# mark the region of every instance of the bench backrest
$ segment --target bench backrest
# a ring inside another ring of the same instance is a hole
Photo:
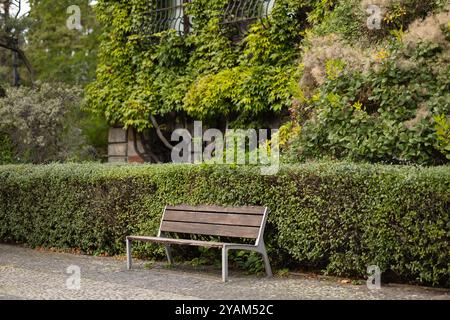
[[[263,234],[268,212],[267,208],[263,207],[231,207],[209,206],[194,206],[181,205],[177,206],[166,206],[160,227],[160,232],[168,232],[194,234],[218,236],[256,239],[257,243]]]

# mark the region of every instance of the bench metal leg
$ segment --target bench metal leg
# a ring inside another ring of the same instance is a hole
[[[222,249],[222,280],[223,282],[227,282],[228,278],[228,249],[225,245]]]
[[[264,264],[267,277],[271,277],[273,276],[271,268],[270,263],[264,243],[263,243],[258,246],[246,245],[228,245],[223,248],[222,255],[222,277],[224,282],[226,282],[228,277],[228,260],[227,253],[229,249],[238,250],[244,250],[255,251],[261,254],[263,259]]]
[[[131,251],[132,250],[131,245],[131,240],[127,238],[126,240],[126,244],[127,260],[127,269],[130,270],[132,266],[132,262]]]
[[[268,277],[272,277],[273,276],[270,264],[270,262],[264,245],[261,251],[261,252],[263,259],[265,267],[265,270]]]
[[[165,245],[165,249],[167,258],[168,259],[168,263],[171,265],[173,264],[172,251],[172,247],[171,249],[170,245]]]

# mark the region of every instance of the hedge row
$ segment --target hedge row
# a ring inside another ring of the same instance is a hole
[[[280,268],[293,264],[342,276],[366,276],[367,265],[378,265],[385,274],[391,273],[401,280],[448,287],[450,283],[449,250],[450,222],[450,166],[427,168],[401,166],[359,165],[340,163],[317,163],[282,167],[276,176],[261,176],[258,168],[202,165],[164,165],[142,166],[89,164],[0,166],[0,239],[35,246],[66,248],[78,248],[87,253],[99,253],[120,254],[124,252],[124,237],[128,234],[155,235],[164,206],[170,204],[263,205],[270,207],[268,227],[266,237],[272,262]],[[146,244],[138,247],[138,254],[149,257],[162,257],[163,250],[155,244]],[[234,259],[242,262],[242,256],[236,255]]]

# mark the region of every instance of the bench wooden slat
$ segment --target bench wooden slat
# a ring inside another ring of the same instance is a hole
[[[204,241],[195,240],[187,239],[179,239],[159,237],[139,236],[128,236],[127,239],[140,241],[147,242],[153,242],[165,244],[191,245],[192,246],[215,247],[223,247],[225,243],[220,242]]]
[[[256,239],[258,236],[260,228],[258,227],[234,226],[229,225],[209,224],[195,223],[183,222],[163,221],[160,230],[166,232],[175,232],[180,233],[199,234],[206,235],[221,236],[243,238],[251,238]]]
[[[195,206],[180,205],[178,206],[166,206],[157,237],[141,236],[126,236],[127,270],[131,269],[132,261],[132,240],[161,243],[165,246],[166,253],[169,264],[173,264],[171,244],[211,247],[217,247],[222,249],[222,280],[226,283],[228,276],[228,250],[247,250],[259,252],[263,256],[263,260],[267,275],[271,277],[272,273],[268,256],[264,244],[263,233],[267,218],[267,208],[263,207],[223,207],[207,205],[200,206]],[[227,243],[186,239],[167,238],[165,232],[228,237],[255,239],[255,243],[251,244]]]
[[[217,224],[260,227],[262,222],[263,216],[259,215],[251,214],[247,215],[243,214],[236,214],[226,213],[228,214],[213,212],[204,212],[182,211],[171,210],[167,209],[164,215],[164,221],[192,222],[205,223]]]
[[[266,208],[257,206],[237,207],[232,207],[210,206],[197,206],[179,205],[177,206],[166,206],[166,210],[192,211],[199,212],[214,212],[229,213],[244,214],[248,214],[263,215]]]

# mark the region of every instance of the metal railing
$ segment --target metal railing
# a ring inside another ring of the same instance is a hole
[[[186,14],[186,4],[194,0],[148,0],[148,11],[135,22],[136,31],[145,37],[154,38],[154,35],[165,30],[173,29],[180,35],[184,35],[188,33],[192,30],[192,26],[191,22],[194,18]],[[275,0],[229,0],[223,9],[221,25],[226,25],[236,27],[239,33],[245,33],[251,23],[269,16],[275,4]]]
[[[190,29],[190,22],[189,18],[185,13],[185,4],[191,1],[189,0],[149,0],[149,11],[143,16],[141,18],[137,25],[140,29],[140,34],[151,35],[167,30],[174,29],[181,35],[188,33]]]
[[[221,23],[228,24],[239,23],[245,21],[255,21],[259,19],[268,17],[272,10],[276,0],[230,0],[224,9],[223,22]]]

